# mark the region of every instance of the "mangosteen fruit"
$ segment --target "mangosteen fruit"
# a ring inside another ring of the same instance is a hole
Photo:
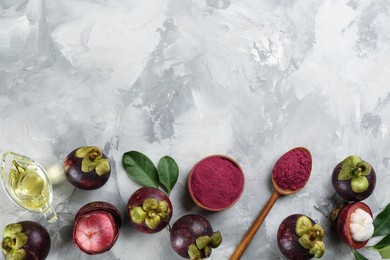
[[[121,215],[119,210],[113,205],[107,202],[99,201],[95,201],[87,204],[80,208],[76,215],[73,231],[73,243],[82,251],[91,255],[99,254],[110,250],[115,243],[118,237],[121,224]]]
[[[160,231],[168,225],[171,218],[173,210],[171,202],[168,196],[162,191],[158,189],[151,187],[142,187],[134,192],[131,196],[128,201],[127,208],[128,217],[133,227],[137,230],[144,233],[155,233]]]
[[[71,152],[64,160],[65,175],[67,180],[73,185],[79,189],[88,190],[92,190],[97,189],[104,185],[108,181],[111,172],[110,161],[100,148],[96,146],[86,146],[75,149]]]
[[[21,221],[21,222],[10,224],[6,226],[3,232],[2,249],[3,254],[6,259],[37,259],[44,260],[48,255],[50,251],[51,243],[50,237],[48,232],[45,227],[36,222],[30,221]]]
[[[301,260],[310,259],[314,257],[321,258],[325,251],[325,246],[322,240],[324,235],[324,231],[321,225],[315,223],[312,219],[305,215],[299,214],[294,214],[285,218],[280,225],[278,230],[277,237],[278,246],[283,255],[288,259]]]
[[[337,229],[339,234],[344,242],[350,247],[355,249],[359,249],[364,247],[372,236],[374,231],[373,219],[371,210],[365,203],[361,202],[356,202],[351,204],[347,205],[341,209],[337,217]]]
[[[204,258],[208,258],[211,254],[213,248],[217,248],[222,242],[222,237],[220,231],[213,232],[213,229],[209,222],[203,217],[199,215],[195,214],[188,214],[178,219],[173,225],[171,229],[170,240],[171,245],[174,251],[181,256],[193,260],[198,260]]]
[[[360,201],[365,199],[371,195],[375,187],[376,183],[376,176],[375,172],[373,168],[368,162],[364,161],[358,156],[353,155],[346,158],[341,162],[337,164],[333,171],[332,178],[332,184],[337,194],[341,197],[348,201]]]

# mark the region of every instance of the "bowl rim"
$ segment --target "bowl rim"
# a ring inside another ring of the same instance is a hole
[[[233,206],[241,197],[244,191],[245,187],[245,175],[243,170],[239,163],[236,160],[229,156],[221,154],[214,154],[205,157],[198,161],[191,169],[188,175],[187,182],[187,189],[189,194],[191,198],[197,206],[211,212],[217,212],[225,210]],[[227,206],[222,208],[211,208],[204,205],[199,201],[197,200],[193,194],[193,192],[191,186],[191,182],[194,171],[199,164],[210,158],[214,158],[215,157],[226,159],[233,163],[239,170],[241,174],[243,182],[242,185],[241,190],[239,194],[236,199]]]

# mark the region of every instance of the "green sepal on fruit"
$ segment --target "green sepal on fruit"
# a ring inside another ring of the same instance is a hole
[[[76,150],[75,155],[78,158],[82,158],[81,169],[83,172],[87,173],[92,171],[95,170],[98,175],[101,176],[109,172],[110,170],[110,164],[109,159],[105,158],[103,158],[103,154],[100,148],[96,146],[86,146],[80,148]]]
[[[24,259],[26,255],[26,253],[23,247],[27,242],[28,238],[27,235],[22,232],[23,228],[21,224],[16,223],[14,224],[10,224],[6,226],[3,233],[2,250],[3,254],[7,257],[7,259],[20,260]]]
[[[322,257],[325,252],[325,245],[322,240],[324,236],[324,231],[320,224],[315,224],[314,226],[309,218],[305,216],[302,216],[297,219],[296,224],[295,230],[296,234],[300,237],[298,241],[300,245],[306,249],[308,249],[310,254],[318,258]]]
[[[364,161],[358,156],[352,155],[343,160],[341,164],[341,169],[338,175],[338,180],[349,180],[351,183],[351,187],[353,191],[357,193],[361,193],[367,190],[369,186],[369,183],[366,177],[368,175],[371,173],[371,165]]]
[[[135,206],[130,209],[130,217],[134,223],[139,224],[145,223],[150,229],[154,229],[158,227],[162,220],[164,220],[168,218],[170,214],[170,209],[167,202],[163,200],[159,201],[154,198],[146,198],[141,206]]]
[[[220,232],[221,231],[216,231],[210,236],[205,235],[197,238],[194,243],[191,244],[188,249],[188,254],[191,260],[199,260],[201,259],[210,257],[213,248],[216,248],[221,244],[222,240],[222,236]]]

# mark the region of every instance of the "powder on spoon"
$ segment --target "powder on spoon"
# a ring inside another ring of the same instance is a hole
[[[312,165],[312,161],[310,153],[306,149],[302,148],[296,148],[289,151],[282,156],[276,163],[273,170],[272,178],[281,189],[286,190],[296,191],[304,186],[308,180],[310,176]]]
[[[196,164],[192,170],[192,174],[189,180],[190,192],[193,197],[197,201],[202,205],[211,210],[221,210],[232,206],[238,199],[242,193],[244,184],[244,177],[241,169],[234,161],[227,157],[217,155],[207,157]]]

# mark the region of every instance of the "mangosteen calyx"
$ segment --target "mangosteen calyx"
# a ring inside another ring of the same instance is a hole
[[[109,172],[110,170],[110,166],[109,159],[105,158],[102,158],[103,154],[100,148],[96,146],[86,146],[80,148],[76,150],[75,155],[76,157],[81,158],[82,158],[81,169],[84,173],[90,172],[94,169],[98,175],[101,176]]]
[[[221,231],[216,231],[210,236],[206,236],[208,235],[198,237],[195,241],[195,242],[190,245],[188,249],[188,255],[190,256],[190,260],[199,260],[201,259],[210,257],[210,256],[212,252],[212,248],[216,248],[221,244],[222,240],[222,236],[220,232]]]
[[[325,246],[322,240],[324,236],[324,229],[318,224],[313,225],[309,218],[305,216],[302,216],[297,219],[296,224],[295,233],[300,237],[299,240],[300,245],[306,249],[308,249],[310,254],[318,258],[322,257],[325,251]]]
[[[28,238],[27,235],[22,232],[22,225],[20,224],[10,224],[5,227],[3,235],[2,246],[2,251],[8,260],[9,259],[24,259],[26,254],[25,249],[24,251],[23,247],[27,242]]]
[[[361,193],[367,190],[369,186],[369,183],[366,177],[368,175],[371,173],[371,168],[370,164],[362,160],[359,156],[354,155],[348,157],[341,162],[341,168],[340,172],[338,176],[338,180],[350,180],[352,190],[357,193]]]
[[[146,198],[141,206],[132,207],[130,211],[130,216],[133,222],[137,224],[145,223],[148,228],[152,229],[157,228],[161,221],[167,219],[170,213],[170,209],[167,202],[163,200],[159,201],[154,198]]]

